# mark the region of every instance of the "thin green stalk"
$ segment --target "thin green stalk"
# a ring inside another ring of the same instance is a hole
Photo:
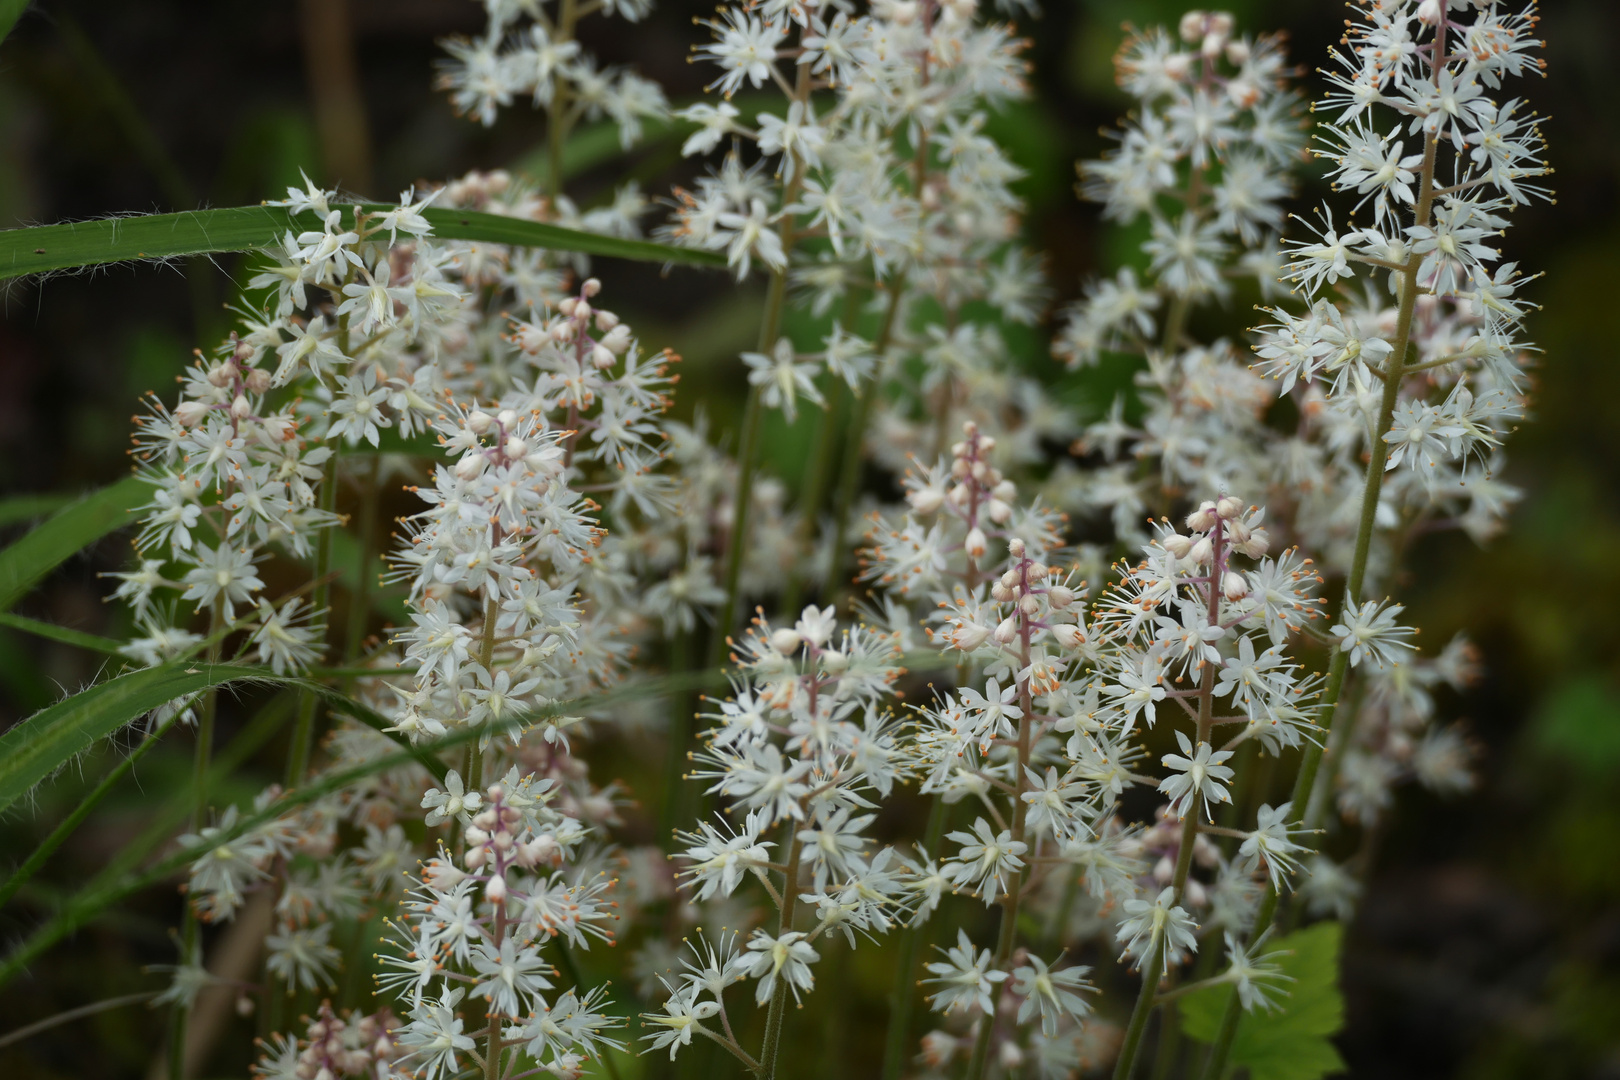
[[[193,797],[191,816],[191,833],[199,833],[205,821],[209,801],[210,773],[218,696],[217,688],[210,688],[203,697],[199,712],[192,781]],[[186,1035],[190,1009],[184,1002],[177,1002],[172,1009],[169,1034],[168,1069],[170,1080],[184,1080]],[[181,936],[181,964],[201,965],[200,923],[188,898],[184,903]],[[225,622],[222,603],[217,597],[211,609],[210,642],[206,658],[210,664],[219,662],[223,641],[221,630]]]
[[[882,1080],[898,1080],[903,1072],[910,1040],[911,1020],[915,1005],[917,968],[923,927],[909,923],[901,933],[900,953],[890,1005],[890,1016],[887,1030]],[[936,793],[932,798],[925,836],[923,853],[925,858],[931,858],[938,854],[948,809],[941,794]]]
[[[667,754],[664,777],[663,804],[659,833],[660,843],[667,846],[673,844],[673,831],[687,820],[688,801],[683,777],[694,728],[693,704],[689,692],[681,691],[671,695]],[[677,627],[669,637],[669,671],[677,672],[686,670],[690,664],[691,632]]]
[[[66,1023],[112,1009],[144,1001],[154,997],[156,992],[146,991],[103,1000],[59,1013],[0,1036],[0,1048],[22,1041],[41,1032]]]
[[[499,606],[493,597],[486,601],[479,657],[479,662],[493,681],[493,666]],[[468,742],[465,773],[466,783],[465,791],[479,793],[482,789],[482,779],[484,760],[483,739]]]
[[[727,639],[736,625],[740,604],[740,583],[754,475],[757,468],[758,448],[762,406],[759,387],[751,385],[745,406],[737,457],[738,473],[733,500],[733,519],[726,552],[725,599],[710,641],[708,666],[720,666],[727,654]],[[756,351],[769,356],[779,336],[786,293],[788,267],[772,270]],[[794,241],[793,214],[783,213],[778,228],[778,237],[785,259],[791,259]],[[794,153],[794,175],[784,189],[782,203],[784,207],[792,205],[802,186],[805,170]],[[794,100],[802,102],[808,99],[810,87],[810,63],[806,61],[797,65]]]
[[[82,823],[99,803],[134,767],[139,760],[153,747],[174,723],[175,717],[171,715],[162,725],[148,734],[137,747],[124,757],[57,827],[43,840],[23,864],[16,869],[0,888],[0,908],[10,901],[20,887],[34,876],[52,854]]]
[[[547,140],[548,168],[546,191],[555,218],[557,202],[562,193],[564,149],[570,125],[568,110],[569,86],[564,78],[555,78],[553,88],[553,96],[548,108]],[[562,0],[553,41],[559,44],[573,40],[578,16],[577,0]]]
[[[1142,968],[1142,984],[1113,1075],[1115,1080],[1128,1080],[1133,1071],[1148,1017],[1153,1010],[1160,980],[1157,973],[1163,970],[1164,932],[1161,927],[1150,951],[1151,964],[1145,959]],[[1199,794],[1194,790],[1183,823],[1177,860],[1172,881],[1172,904],[1179,904],[1184,895],[1193,857],[1201,811]],[[1211,627],[1220,625],[1220,582],[1225,566],[1225,542],[1221,522],[1218,517],[1211,537],[1212,551],[1207,588],[1206,621]],[[1202,744],[1210,741],[1214,714],[1214,664],[1204,664],[1200,680],[1195,742]]]
[[[303,694],[295,722],[290,745],[285,778],[286,786],[290,788],[299,785],[307,772],[312,750],[315,718],[319,697],[312,689]],[[327,636],[330,636],[328,612],[330,589],[329,573],[332,553],[331,526],[320,530],[317,537],[314,576],[317,583],[311,595],[312,613],[326,622]],[[319,503],[321,511],[331,513],[335,507],[339,456],[335,452],[327,461],[322,481]]]
[[[778,979],[767,1013],[766,1028],[759,1058],[761,1080],[775,1080],[782,1028],[789,991],[786,979]],[[778,928],[778,936],[791,931],[796,909],[801,846],[795,821],[789,820],[787,827],[792,835],[789,845],[789,853],[783,876],[782,903]]]
[[[841,582],[851,514],[859,486],[863,464],[862,450],[874,403],[882,388],[881,375],[884,358],[893,339],[907,276],[902,271],[891,284],[889,299],[874,347],[877,365],[873,375],[858,391],[855,410],[847,430],[834,516],[833,541],[824,582],[825,595],[830,597],[841,591]]]
[[[365,630],[369,620],[371,581],[370,566],[375,547],[379,496],[381,454],[372,454],[368,476],[362,482],[360,510],[357,526],[356,588],[350,600],[350,608],[344,655],[345,663],[351,663],[359,657]]]
[[[819,512],[825,497],[831,472],[831,457],[829,450],[847,392],[841,382],[835,382],[825,406],[819,414],[812,441],[799,503],[800,518],[796,528],[795,549],[801,555],[790,569],[780,610],[790,615],[798,611],[802,596],[806,569],[813,557]]]

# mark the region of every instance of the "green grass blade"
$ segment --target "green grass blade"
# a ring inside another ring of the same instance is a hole
[[[132,261],[166,259],[181,256],[242,251],[273,247],[288,230],[303,231],[320,227],[311,213],[295,218],[282,206],[252,206],[109,218],[0,231],[0,278]],[[429,208],[424,213],[437,238],[507,244],[635,260],[713,266],[726,265],[723,254],[596,234],[533,221],[480,212]],[[365,204],[366,211],[388,210],[387,205]]]
[[[121,655],[122,643],[108,638],[5,612],[0,612],[0,625],[46,639],[109,655]]]
[[[17,496],[0,500],[0,527],[44,517],[60,509],[75,500],[72,495],[52,494],[35,494]]]
[[[7,610],[53,569],[84,548],[131,521],[129,512],[147,501],[152,490],[149,484],[131,476],[96,492],[62,510],[0,552],[0,611]]]
[[[166,702],[213,687],[241,680],[275,681],[275,677],[263,669],[241,665],[192,663],[181,659],[157,667],[141,669],[95,685],[37,713],[0,735],[0,811],[4,811],[78,753]]]

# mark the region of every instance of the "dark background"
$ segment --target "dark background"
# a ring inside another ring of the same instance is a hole
[[[1482,785],[1454,802],[1406,791],[1382,845],[1344,955],[1349,1024],[1338,1042],[1356,1077],[1620,1077],[1620,435],[1620,226],[1615,213],[1620,151],[1620,5],[1611,0],[1551,0],[1542,6],[1547,76],[1514,86],[1543,115],[1559,202],[1519,211],[1505,255],[1547,275],[1525,293],[1545,306],[1529,323],[1545,354],[1533,415],[1509,445],[1509,479],[1526,492],[1506,535],[1482,550],[1459,534],[1435,534],[1416,545],[1401,588],[1434,647],[1465,627],[1483,649],[1487,678],[1452,709],[1465,717],[1482,750]],[[53,0],[30,11],[0,48],[0,227],[272,198],[299,173],[387,199],[414,181],[515,164],[539,143],[540,119],[516,107],[489,131],[456,118],[429,80],[440,36],[479,29],[482,8],[466,0],[348,0],[349,50],[335,3],[148,0],[125,5]],[[168,388],[193,347],[213,343],[227,328],[233,258],[212,266],[130,267],[9,285],[0,312],[0,495],[89,489],[121,474],[136,395]],[[1099,132],[1125,105],[1112,87],[1110,59],[1124,22],[1174,21],[1182,8],[1159,0],[1060,0],[1021,28],[1032,34],[1036,101],[1001,118],[995,128],[1028,171],[1029,236],[1044,253],[1061,299],[1077,296],[1081,277],[1116,262],[1127,245],[1073,197],[1071,161],[1100,152]],[[645,341],[686,355],[682,393],[724,421],[735,406],[734,352],[752,343],[756,294],[687,273],[662,282],[647,268],[603,267],[611,296]],[[152,897],[45,955],[34,975],[0,992],[6,1028],[147,984],[138,964],[165,958],[173,897]],[[136,1008],[107,1014],[0,1053],[7,1076],[139,1076],[159,1032],[156,1016]],[[581,36],[603,61],[633,64],[679,101],[699,92],[704,70],[685,61],[707,3],[667,1],[640,27],[589,19]],[[0,712],[7,723],[95,675],[85,654],[0,633]],[[127,836],[142,793],[131,790],[54,861],[48,880],[0,917],[0,936],[15,937]],[[55,578],[24,610],[81,629],[120,632],[93,572],[116,566],[127,549],[112,540]],[[1314,70],[1345,16],[1337,3],[1254,0],[1232,4],[1244,30],[1287,28],[1295,60]],[[635,155],[635,168],[653,195],[679,175],[667,143]],[[570,184],[582,204],[606,194],[611,168]],[[37,825],[16,819],[2,825],[8,851],[37,837]],[[155,755],[142,780],[148,791],[184,767]],[[343,116],[345,68],[353,64],[362,111]],[[1251,313],[1232,310],[1202,329],[1240,330]],[[42,817],[76,792],[67,782],[42,797]],[[786,476],[793,440],[775,442]],[[850,1051],[851,1076],[870,1070]]]

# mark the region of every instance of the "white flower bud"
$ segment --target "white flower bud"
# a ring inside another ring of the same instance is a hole
[[[589,354],[591,363],[600,370],[610,369],[616,363],[616,358],[613,352],[601,344],[596,344]]]
[[[1178,25],[1178,31],[1182,40],[1190,44],[1198,42],[1205,32],[1206,16],[1203,11],[1194,9],[1186,12],[1182,15]]]
[[[1190,54],[1177,52],[1165,58],[1163,65],[1163,70],[1168,77],[1178,82],[1183,82],[1187,80],[1191,70],[1192,58]]]
[[[467,419],[467,425],[470,430],[479,435],[486,434],[494,424],[494,418],[480,410],[470,414]]]
[[[615,313],[605,310],[598,309],[595,314],[596,323],[599,330],[605,332],[611,331],[620,325],[620,319]]]
[[[550,329],[551,337],[560,342],[567,342],[574,338],[576,331],[576,324],[569,320],[560,320],[552,325]]]
[[[577,320],[582,323],[588,322],[594,311],[586,300],[581,299],[575,305],[573,310],[570,314]]]
[[[1005,603],[1013,601],[1018,596],[1014,588],[999,581],[991,586],[991,598],[999,603]]]
[[[971,464],[964,458],[958,457],[953,461],[951,472],[954,478],[961,480],[967,477],[971,470]]]
[[[1015,537],[1008,541],[1008,553],[1011,558],[1020,560],[1024,558],[1026,551],[1026,547],[1024,541],[1020,538]]]
[[[213,386],[221,388],[233,383],[236,372],[234,363],[227,361],[219,364],[209,370],[206,375],[206,380]]]
[[[1173,533],[1159,539],[1163,548],[1178,559],[1186,558],[1192,547],[1192,540],[1179,534]]]
[[[272,381],[272,374],[268,369],[254,368],[247,373],[246,380],[246,385],[249,391],[258,394],[263,394],[270,388]]]
[[[820,654],[820,662],[823,670],[831,674],[842,674],[848,667],[848,657],[843,653],[835,649],[827,649]]]
[[[966,485],[957,484],[950,490],[948,497],[953,504],[959,507],[966,507],[971,500],[972,492]]]
[[[483,865],[487,857],[487,850],[481,846],[476,846],[469,849],[464,856],[464,861],[469,868],[475,870]]]
[[[515,461],[523,458],[528,454],[529,448],[526,441],[516,436],[511,436],[503,446],[503,451],[509,459]]]
[[[1009,589],[1019,584],[1022,580],[1019,572],[1015,569],[1009,569],[1002,574],[999,579],[1000,584]]]
[[[594,297],[600,293],[602,286],[600,280],[593,277],[588,279],[583,283],[581,291],[585,297]]]
[[[969,530],[964,543],[965,550],[969,557],[975,560],[981,559],[985,555],[987,548],[987,539],[981,528],[975,526]]]
[[[473,824],[479,828],[487,830],[493,828],[497,823],[497,818],[492,808],[480,812],[472,820]]]
[[[1228,61],[1235,66],[1242,66],[1248,59],[1251,51],[1248,43],[1241,40],[1236,40],[1228,43],[1226,47],[1226,56]]]
[[[925,487],[907,493],[907,501],[915,512],[924,515],[929,515],[938,511],[944,502],[944,495],[939,489],[932,487]]]
[[[458,478],[464,481],[470,481],[477,478],[483,472],[487,465],[487,461],[483,454],[475,452],[463,457],[456,465],[454,471]]]
[[[1012,643],[1018,636],[1018,620],[1016,616],[1011,616],[999,623],[994,632],[995,639],[1002,644]]]
[[[174,411],[175,418],[183,427],[191,427],[201,422],[206,416],[210,407],[205,402],[187,400],[179,404]]]
[[[985,455],[994,450],[997,444],[996,440],[990,436],[984,436],[979,439],[978,445],[980,454]]]
[[[1066,586],[1059,585],[1049,588],[1047,594],[1049,605],[1056,610],[1063,610],[1071,606],[1075,598],[1074,592]]]
[[[469,845],[481,845],[486,843],[489,838],[489,833],[482,828],[475,826],[469,826],[464,832],[464,838]]]
[[[1189,556],[1196,565],[1203,565],[1211,561],[1213,552],[1211,540],[1207,537],[1201,537],[1190,549]]]
[[[1038,582],[1044,579],[1050,572],[1048,567],[1036,561],[1032,561],[1025,570],[1025,574],[1030,582]]]
[[[1421,23],[1428,26],[1433,26],[1439,23],[1441,16],[1442,6],[1438,0],[1422,0],[1416,10],[1416,16]]]
[[[786,627],[775,630],[770,636],[769,643],[774,650],[784,657],[790,656],[797,652],[802,643],[802,639],[798,632]]]
[[[1223,593],[1229,601],[1237,601],[1248,595],[1249,587],[1247,579],[1238,573],[1229,570],[1223,575],[1222,584]]]
[[[1016,486],[1012,481],[1004,480],[994,486],[992,493],[994,497],[1003,501],[1010,502],[1015,500],[1017,492]]]
[[[1186,520],[1186,525],[1191,530],[1201,532],[1212,529],[1217,520],[1216,503],[1205,500],[1193,513],[1189,514]]]
[[[1005,524],[1010,518],[1012,514],[1012,506],[1000,500],[992,498],[988,503],[987,512],[992,521],[998,524]]]
[[[1072,650],[1077,649],[1084,645],[1086,641],[1086,635],[1078,625],[1065,623],[1052,625],[1050,630],[1053,637],[1061,647]]]
[[[1248,539],[1237,546],[1237,550],[1251,558],[1259,558],[1265,555],[1269,548],[1269,536],[1265,529],[1254,529]]]
[[[503,409],[497,415],[497,419],[502,428],[506,430],[510,430],[516,426],[518,419],[518,415],[515,410],[509,409]]]
[[[988,465],[981,460],[973,462],[970,467],[969,471],[973,478],[981,483],[981,485],[988,483],[987,476],[989,469]]]
[[[1222,519],[1229,521],[1238,516],[1242,511],[1242,503],[1237,499],[1229,495],[1219,500],[1216,506],[1217,512]]]
[[[486,886],[486,897],[493,902],[501,902],[507,897],[507,887],[504,876],[496,875],[491,878]]]
[[[559,311],[564,315],[569,317],[573,316],[579,303],[579,298],[573,296],[569,296],[560,301],[558,305]]]
[[[246,396],[239,393],[232,402],[230,412],[233,417],[239,420],[244,419],[252,415],[252,407]]]
[[[1030,594],[1022,597],[1019,603],[1019,608],[1024,614],[1032,616],[1037,614],[1039,610],[1039,600],[1035,595]]]

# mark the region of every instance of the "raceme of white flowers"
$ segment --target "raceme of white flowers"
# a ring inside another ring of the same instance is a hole
[[[633,236],[650,206],[634,188],[589,213],[500,172],[470,175],[371,213],[311,184],[282,202],[296,222],[251,285],[269,300],[139,419],[134,453],[153,494],[141,511],[138,567],[116,577],[141,630],[124,652],[143,665],[203,652],[317,677],[329,662],[354,706],[287,781],[330,789],[279,809],[288,789],[193,824],[188,904],[206,922],[269,902],[268,983],[317,1003],[353,965],[344,930],[372,911],[388,915],[376,1002],[268,1032],[258,1070],[266,1077],[579,1075],[605,1053],[680,1054],[702,1038],[759,1076],[774,1076],[787,1007],[827,988],[827,955],[951,920],[910,976],[935,1015],[919,1051],[929,1075],[1065,1075],[1136,1051],[1095,967],[1116,963],[1154,987],[1166,976],[1235,985],[1243,1009],[1273,1010],[1290,992],[1266,941],[1277,896],[1315,918],[1353,911],[1356,876],[1317,853],[1324,828],[1380,821],[1401,781],[1466,791],[1472,751],[1435,697],[1476,677],[1466,640],[1425,655],[1388,589],[1406,543],[1441,527],[1489,539],[1518,495],[1498,478],[1505,436],[1528,407],[1523,276],[1495,247],[1515,206],[1543,196],[1540,133],[1504,81],[1536,68],[1533,14],[1475,0],[1373,0],[1357,8],[1309,132],[1279,38],[1239,36],[1230,15],[1192,11],[1174,28],[1133,32],[1117,57],[1119,84],[1137,103],[1109,155],[1083,165],[1081,191],[1113,222],[1145,221],[1144,265],[1091,282],[1060,324],[1053,351],[1073,368],[1135,356],[1135,387],[1088,426],[1011,361],[1002,329],[1041,321],[1049,291],[1020,238],[1019,170],[988,132],[995,110],[1026,95],[1023,45],[1006,20],[968,0],[770,1],[724,6],[702,25],[712,96],[678,110],[686,155],[717,156],[691,189],[672,192],[659,238],[724,253],[735,276],[774,279],[763,344],[735,361],[758,408],[829,423],[835,399],[850,403],[848,454],[895,474],[900,500],[850,491],[830,517],[727,452],[703,419],[671,420],[679,356],[643,349],[581,257],[436,238],[422,209],[455,206]],[[605,116],[628,144],[667,109],[661,89],[632,72],[600,68],[573,39],[581,5],[487,0],[487,32],[451,43],[441,80],[457,108],[484,124],[526,98],[558,129]],[[601,703],[708,628],[729,643],[729,694],[703,700],[701,740],[682,778],[704,810],[674,822],[666,849],[623,841],[625,790],[593,782],[585,759],[597,732],[649,719],[639,706]],[[391,541],[362,535],[407,605],[386,639],[327,649],[327,567],[341,484],[406,486],[413,505]],[[1255,762],[1321,752],[1324,778],[1295,802],[1242,798]],[[1250,339],[1198,340],[1200,311],[1253,296],[1267,306]],[[1291,224],[1287,208],[1308,153],[1326,162],[1336,198]],[[935,817],[930,836],[878,840],[884,807],[922,795]],[[620,941],[628,956],[614,985],[582,983],[574,954]],[[210,979],[192,933],[166,999],[185,1009]],[[796,344],[778,317],[785,303],[835,318],[824,341]],[[761,605],[741,634],[713,614],[739,595]],[[345,780],[403,743],[422,758]],[[612,0],[589,9],[636,22],[649,4]],[[210,709],[194,696],[164,714],[206,726]],[[270,565],[302,565],[306,584],[278,592]],[[867,596],[846,604],[848,565]]]

